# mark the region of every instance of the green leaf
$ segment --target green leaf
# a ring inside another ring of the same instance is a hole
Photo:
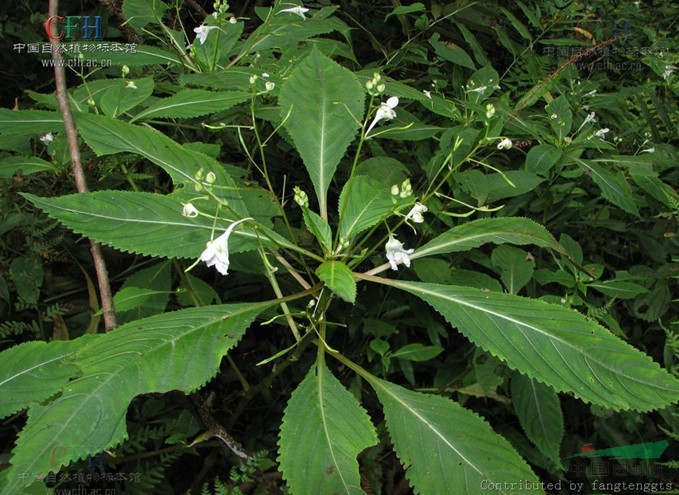
[[[161,313],[165,310],[169,299],[171,286],[170,274],[171,262],[163,261],[147,268],[136,271],[127,279],[122,287],[114,296],[114,302],[118,325]]]
[[[155,316],[119,327],[115,331],[80,341],[81,347],[62,364],[77,366],[78,370],[53,401],[30,407],[27,424],[18,437],[11,461],[8,477],[12,483],[3,493],[16,493],[20,487],[31,483],[35,479],[21,474],[55,471],[70,462],[118,445],[127,437],[125,418],[130,401],[137,395],[180,390],[189,393],[204,385],[218,371],[222,357],[237,344],[250,324],[271,303],[225,305],[187,309]],[[47,363],[42,355],[23,353],[21,362],[14,361],[14,370],[30,370]],[[7,394],[0,383],[0,394]],[[62,448],[67,440],[69,449]]]
[[[492,95],[499,87],[499,74],[489,65],[478,70],[471,76],[465,89],[467,93],[467,97],[472,103],[477,104]]]
[[[561,466],[560,447],[564,432],[564,420],[558,396],[552,389],[519,373],[514,373],[511,382],[511,392],[514,409],[525,433],[529,440],[535,444],[543,455],[559,466]]]
[[[424,495],[454,494],[459,495],[475,495],[482,493],[485,482],[490,486],[512,486],[511,483],[538,483],[538,479],[509,443],[501,436],[493,432],[489,424],[476,414],[445,398],[411,391],[391,383],[373,377],[369,380],[383,406],[388,431],[396,452],[406,471],[406,476],[417,493]],[[529,493],[522,490],[499,489],[496,493],[506,494]],[[531,493],[545,493],[540,490]]]
[[[316,270],[316,274],[330,289],[344,300],[351,303],[355,302],[357,290],[356,285],[351,270],[343,262],[337,261],[325,261]]]
[[[347,26],[337,19],[327,18],[339,7],[335,6],[326,6],[315,12],[311,18],[303,19],[295,14],[287,12],[279,13],[269,16],[270,9],[265,9],[267,20],[251,34],[247,38],[241,45],[238,51],[238,59],[249,53],[260,52],[273,48],[279,50],[284,47],[292,46],[297,47],[300,42],[321,34],[337,31],[343,32]]]
[[[280,466],[291,492],[299,495],[338,494],[365,494],[361,488],[357,457],[360,452],[378,442],[375,429],[366,413],[355,399],[330,372],[326,365],[311,369],[290,398],[283,417],[279,441],[279,458]]]
[[[120,80],[117,85],[104,92],[101,98],[100,103],[101,108],[104,113],[111,118],[115,118],[133,108],[141,103],[152,95],[155,84],[152,77],[135,80]],[[127,85],[131,82],[134,86]]]
[[[127,24],[140,34],[143,34],[143,28],[150,23],[160,23],[168,7],[165,3],[160,0],[124,0],[123,5],[123,14],[125,19],[127,19]]]
[[[374,225],[390,214],[394,207],[388,185],[365,176],[355,176],[346,183],[340,196],[339,206],[340,222],[340,234],[343,239],[352,240],[357,234]]]
[[[332,232],[330,227],[326,221],[321,218],[318,214],[306,207],[302,207],[304,221],[307,228],[316,238],[324,249],[324,252],[329,253],[332,249]]]
[[[509,20],[512,25],[519,34],[523,38],[531,42],[533,38],[528,30],[524,24],[520,22],[516,16],[511,12],[507,8],[501,7],[502,12]]]
[[[119,290],[114,297],[114,304],[117,311],[124,312],[143,307],[155,296],[164,295],[168,295],[152,289],[147,289],[135,287],[128,287]]]
[[[41,198],[26,193],[22,195],[35,205],[76,232],[121,250],[146,255],[173,258],[197,258],[205,248],[213,231],[213,219],[201,216],[190,218],[181,215],[183,205],[176,199],[158,194],[124,191],[100,191],[50,198]],[[246,223],[234,231],[229,244],[230,252],[243,251],[257,246],[258,236]],[[220,234],[230,225],[225,222],[217,222],[215,234]],[[261,242],[267,242],[267,238],[261,235]]]
[[[511,367],[562,392],[570,391],[583,400],[616,410],[631,409],[643,411],[661,408],[679,399],[679,381],[662,368],[648,356],[623,341],[604,328],[577,312],[561,306],[508,294],[491,292],[475,288],[390,280],[374,278],[374,280],[407,291],[425,301],[445,317],[447,321],[474,343],[504,361]]]
[[[434,33],[430,39],[429,42],[438,56],[454,64],[474,70],[477,68],[474,63],[467,53],[459,46],[452,42],[448,43],[440,42],[440,33]]]
[[[133,117],[132,122],[140,119],[163,118],[191,118],[226,110],[237,104],[241,103],[250,99],[250,94],[243,92],[214,92],[203,90],[183,90],[171,96],[158,101]]]
[[[407,6],[400,6],[395,8],[385,16],[385,21],[390,17],[394,15],[403,15],[415,12],[425,12],[425,5],[419,2],[417,2]]]
[[[639,215],[638,207],[634,200],[634,195],[623,174],[619,172],[614,174],[602,166],[594,163],[590,160],[586,160],[576,159],[576,162],[590,175],[592,179],[599,187],[604,197],[625,211],[638,217]]]
[[[34,110],[13,110],[0,108],[0,134],[8,135],[25,134],[44,134],[50,132],[59,132],[64,130],[62,115],[58,112]]]
[[[434,358],[443,352],[443,348],[436,346],[428,346],[418,343],[408,344],[393,352],[389,357],[403,359],[410,361],[427,361]]]
[[[444,131],[445,129],[441,127],[416,123],[412,124],[405,128],[400,123],[394,125],[382,128],[379,133],[371,137],[378,138],[385,138],[394,140],[415,141],[429,139]]]
[[[507,291],[512,294],[516,294],[526,285],[533,275],[535,262],[528,258],[526,252],[513,246],[501,245],[494,249],[491,258],[492,265],[496,268],[500,269],[501,278]]]
[[[164,67],[169,64],[174,65],[181,65],[182,61],[176,53],[150,46],[141,45],[137,44],[133,49],[128,49],[127,45],[123,44],[120,45],[126,48],[122,51],[108,51],[104,53],[95,51],[83,51],[81,42],[81,51],[77,53],[83,56],[83,61],[97,61],[99,65],[121,66],[126,65],[130,67],[152,65]],[[80,44],[77,42],[73,42],[74,45]]]
[[[212,171],[216,176],[214,194],[229,202],[230,208],[242,217],[248,216],[247,211],[239,194],[235,183],[219,162],[201,153],[185,148],[160,132],[150,128],[134,125],[107,117],[88,114],[78,114],[76,118],[78,129],[87,143],[98,156],[127,152],[135,153],[148,159],[165,170],[176,185],[180,184],[203,187],[205,183],[196,178],[200,170],[204,175]]]
[[[541,144],[531,148],[526,157],[525,165],[526,171],[543,176],[547,176],[549,171],[559,160],[564,152],[549,144]]]
[[[11,263],[9,268],[9,272],[16,289],[17,293],[22,300],[30,304],[37,305],[44,277],[42,261],[38,255],[30,252],[27,256],[22,256],[14,258]]]
[[[279,100],[283,118],[289,114],[284,126],[290,134],[312,180],[319,202],[321,217],[327,220],[327,192],[332,178],[349,145],[356,135],[359,127],[359,122],[364,112],[364,90],[355,75],[316,50],[312,50],[311,54],[294,69],[281,89]]]
[[[491,203],[502,199],[515,197],[535,189],[544,179],[534,174],[520,170],[516,170],[503,173],[493,173],[484,176],[485,180],[485,187],[487,191],[486,201]]]
[[[609,280],[607,281],[601,281],[591,282],[587,284],[587,287],[592,288],[604,294],[612,297],[616,297],[620,299],[633,299],[637,296],[648,292],[648,289],[638,284],[631,282],[619,280]]]
[[[49,398],[61,390],[71,378],[79,375],[79,368],[66,360],[70,356],[92,337],[86,335],[74,341],[56,341],[48,343],[40,341],[30,342],[12,347],[1,354],[2,358],[0,366],[0,388],[3,398],[0,402],[0,419],[10,415],[32,404],[36,404]]]
[[[389,95],[397,96],[400,98],[408,99],[420,102],[425,107],[432,112],[445,117],[455,119],[461,119],[460,113],[456,108],[454,103],[439,96],[433,93],[429,99],[422,91],[413,88],[391,78],[383,78]],[[371,70],[368,77],[366,77],[366,81],[371,78],[374,71]]]
[[[47,171],[53,173],[57,171],[57,167],[50,163],[42,159],[36,157],[18,156],[12,156],[0,160],[0,179],[4,179],[11,178],[13,175],[18,174],[25,175]]]
[[[549,115],[548,119],[553,131],[558,137],[559,141],[562,141],[570,132],[572,125],[572,113],[570,106],[566,97],[562,95],[554,99],[547,105],[546,110]]]
[[[540,247],[553,249],[558,252],[565,254],[565,250],[543,226],[527,218],[515,217],[511,218],[498,218],[474,220],[455,227],[435,238],[417,250],[410,258],[413,259],[440,254],[467,251],[489,242],[500,244],[508,243],[519,245],[533,244]]]
[[[180,305],[184,307],[191,306],[206,306],[216,302],[217,304],[221,303],[220,297],[211,285],[198,278],[193,276],[187,272],[182,279],[180,288],[177,292],[177,299]]]

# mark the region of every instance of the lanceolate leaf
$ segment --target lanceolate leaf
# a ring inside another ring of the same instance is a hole
[[[175,95],[162,99],[136,115],[132,120],[146,119],[162,117],[163,118],[189,118],[196,117],[225,110],[239,103],[246,101],[250,98],[250,94],[243,92],[214,92],[202,90],[183,90]]]
[[[300,495],[335,494],[365,494],[360,485],[357,457],[360,452],[378,442],[375,430],[368,416],[356,400],[329,371],[323,364],[320,368],[312,368],[296,390],[292,394],[285,411],[279,439],[279,460],[282,471],[292,493]]]
[[[17,173],[24,175],[47,171],[50,172],[57,172],[57,167],[46,161],[37,157],[12,156],[0,160],[0,179],[6,179],[11,177]]]
[[[217,237],[229,226],[228,222],[218,222],[214,233],[212,219],[201,216],[188,218],[181,215],[182,204],[174,198],[157,194],[125,191],[100,191],[50,198],[41,198],[25,193],[25,197],[48,214],[76,232],[123,251],[172,258],[195,258],[199,256],[212,236]],[[257,246],[258,236],[246,222],[234,231],[229,244],[230,252],[243,251]],[[268,237],[260,236],[262,242],[268,242]]]
[[[505,438],[492,431],[490,425],[476,414],[445,398],[411,391],[391,383],[373,377],[370,382],[383,406],[387,427],[396,452],[406,471],[406,476],[417,493],[424,495],[454,494],[459,495],[476,495],[482,493],[490,486],[495,487],[492,492],[500,494],[545,493],[540,490],[522,490],[527,483],[537,484],[539,480]]]
[[[624,342],[596,323],[577,312],[561,306],[508,294],[490,292],[474,288],[370,278],[411,293],[428,303],[445,317],[447,321],[473,342],[506,362],[510,367],[551,386],[558,391],[573,393],[582,400],[613,409],[633,409],[642,411],[660,408],[679,400],[679,381],[663,369],[648,356]]]
[[[327,222],[321,218],[318,214],[306,207],[302,207],[304,221],[307,228],[317,239],[325,252],[329,253],[332,248],[332,232],[330,227]]]
[[[410,258],[413,259],[440,254],[455,252],[467,251],[489,242],[500,244],[506,243],[520,245],[533,244],[540,247],[550,248],[565,255],[565,250],[543,226],[527,218],[515,217],[513,218],[503,218],[481,219],[465,223],[455,227],[435,238],[417,250]]]
[[[339,212],[340,216],[340,234],[345,240],[350,240],[359,233],[375,224],[388,215],[394,207],[391,197],[389,186],[365,176],[356,176],[349,180],[345,185],[340,196]]]
[[[535,444],[543,455],[559,466],[561,465],[560,452],[560,447],[564,432],[564,421],[558,396],[554,390],[515,371],[511,381],[511,393],[514,410],[528,439]]]
[[[10,135],[21,134],[43,134],[49,132],[54,132],[63,131],[64,127],[63,122],[63,118],[59,112],[32,110],[20,110],[16,111],[2,108],[0,108],[0,134]]]
[[[287,116],[285,127],[290,134],[312,180],[319,202],[321,216],[327,220],[327,191],[336,168],[356,134],[364,111],[364,90],[355,75],[314,49],[309,56],[294,69],[281,89],[279,101],[282,108],[281,116]]]
[[[216,195],[229,202],[230,209],[243,216],[247,216],[247,212],[238,192],[235,182],[226,172],[220,163],[204,154],[187,149],[163,134],[153,129],[134,125],[104,116],[88,114],[77,114],[76,119],[78,128],[86,142],[98,156],[127,152],[135,153],[148,159],[165,170],[171,177],[175,185],[183,184],[192,187],[202,182],[195,177],[202,170],[203,176],[212,171],[216,176],[213,191]]]
[[[3,398],[0,402],[0,419],[28,406],[46,399],[57,393],[73,377],[79,375],[79,370],[77,366],[64,360],[77,351],[90,336],[85,336],[75,341],[57,341],[49,343],[40,341],[26,343],[9,349],[0,354],[0,390]]]
[[[127,437],[125,418],[131,399],[140,394],[176,390],[190,392],[204,385],[218,370],[222,358],[240,339],[255,317],[272,303],[226,305],[187,309],[155,316],[122,326],[109,333],[90,338],[80,349],[60,362],[73,368],[72,380],[62,386],[60,397],[44,405],[31,405],[27,425],[19,435],[11,460],[12,466],[8,475],[11,484],[2,494],[16,493],[22,485],[29,484],[35,479],[21,474],[55,471],[70,462],[115,446]],[[13,361],[14,374],[47,364],[40,354],[24,353],[20,362]],[[6,392],[0,385],[0,395],[5,396]],[[64,448],[65,438],[69,444]]]
[[[629,213],[638,216],[638,207],[634,200],[634,195],[623,174],[611,172],[604,167],[589,160],[578,160],[575,161],[590,175],[592,179],[599,187],[603,196],[617,206]]]
[[[347,302],[354,303],[355,301],[357,289],[351,270],[342,261],[326,261],[319,266],[316,271],[317,276],[335,293]]]

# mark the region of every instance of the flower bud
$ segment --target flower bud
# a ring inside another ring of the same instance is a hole
[[[296,186],[295,186],[293,190],[294,190],[294,201],[301,207],[308,207],[309,203],[309,200],[307,195],[300,187]]]
[[[198,211],[193,204],[189,203],[188,203],[186,204],[185,204],[182,211],[182,215],[188,218],[193,218],[197,216],[198,216]]]

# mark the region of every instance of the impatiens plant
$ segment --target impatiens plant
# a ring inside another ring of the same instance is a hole
[[[539,223],[489,205],[534,187],[570,146],[595,146],[583,134],[567,138],[574,117],[565,99],[551,98],[545,124],[527,124],[499,99],[491,101],[500,77],[490,64],[472,72],[458,98],[411,87],[373,69],[354,71],[347,29],[328,6],[317,10],[277,2],[272,8],[256,8],[262,22],[249,36],[242,36],[245,23],[221,7],[207,25],[199,25],[188,53],[141,45],[139,55],[119,60],[138,70],[120,77],[85,82],[69,91],[81,143],[99,158],[133,156],[158,166],[169,185],[152,191],[108,189],[56,197],[22,194],[28,201],[75,232],[124,252],[173,260],[187,298],[173,310],[130,321],[112,331],[64,341],[23,343],[0,353],[1,418],[27,409],[27,421],[17,438],[8,469],[0,472],[2,494],[21,493],[47,473],[114,447],[127,439],[126,415],[131,401],[139,395],[178,390],[190,395],[216,376],[224,357],[238,356],[240,342],[249,339],[248,328],[265,322],[288,342],[260,364],[276,377],[282,361],[300,370],[279,426],[276,461],[290,494],[367,494],[359,469],[359,457],[380,442],[391,444],[416,494],[481,494],[483,487],[535,486],[525,493],[544,493],[536,475],[508,439],[494,431],[486,419],[456,401],[443,383],[417,391],[412,366],[454,353],[446,342],[459,332],[482,353],[513,372],[511,382],[518,415],[529,439],[557,465],[563,428],[532,429],[528,416],[550,403],[553,424],[563,424],[558,393],[605,409],[646,411],[659,409],[679,399],[679,382],[652,359],[591,318],[557,302],[516,295],[526,283],[522,270],[539,258],[569,270],[584,283],[595,279],[571,241],[559,242]],[[64,137],[61,113],[49,110],[1,111],[1,134]],[[514,152],[511,134],[526,126],[541,140],[539,158],[528,153],[530,171],[492,165],[500,153]],[[453,265],[458,256],[479,254],[492,249],[493,266],[501,267],[502,286],[484,271],[462,270],[453,282],[424,268]],[[125,1],[130,25],[141,34],[163,32],[164,2]],[[396,350],[368,324],[392,326],[404,336],[409,330],[408,318],[426,314],[444,331],[422,331]],[[593,173],[592,179],[615,205],[625,201],[604,184],[613,174],[602,165],[572,152],[572,160]],[[262,289],[241,299],[230,286],[239,271],[251,274]],[[395,150],[428,140],[427,158],[406,165]],[[495,183],[478,196],[469,171]],[[213,289],[225,286],[226,304],[210,304]],[[603,138],[604,129],[593,133],[590,116],[577,130]],[[183,49],[180,31],[171,31],[173,49]],[[159,131],[185,121],[173,138]],[[415,112],[432,118],[431,125],[414,116]],[[370,347],[351,347],[364,338]],[[498,493],[520,493],[503,487]],[[404,377],[393,370],[398,362]]]

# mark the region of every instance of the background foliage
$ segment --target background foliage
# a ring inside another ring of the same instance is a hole
[[[111,53],[112,68],[69,70],[70,89],[92,194],[75,196],[68,152],[45,56],[17,52],[16,43],[43,42],[44,3],[27,1],[2,17],[6,81],[0,114],[0,309],[3,490],[10,494],[44,474],[47,487],[115,487],[129,493],[473,493],[483,480],[549,482],[676,481],[679,416],[676,409],[679,344],[676,303],[678,194],[676,38],[678,9],[664,2],[435,2],[404,5],[388,2],[309,2],[307,19],[277,11],[295,4],[230,3],[123,1],[60,4],[65,15],[103,15],[107,41],[139,44],[137,54]],[[106,243],[120,329],[100,335],[99,304],[86,243],[78,233]],[[228,277],[200,264],[187,272],[210,238],[244,215],[254,218],[231,237]],[[573,459],[587,443],[602,448],[667,440],[671,443],[660,460]],[[413,252],[411,266],[377,276],[389,230]],[[365,140],[365,131],[383,101],[399,96],[395,120],[382,119]],[[427,205],[424,223],[402,222],[416,199]],[[204,44],[194,40],[194,26],[219,23]],[[313,301],[287,269],[288,260],[316,292]],[[189,201],[202,212],[195,218],[179,215]],[[301,207],[293,201],[296,186],[309,196]],[[514,143],[508,150],[497,147],[506,136]],[[274,300],[289,294],[285,308]],[[204,16],[222,8],[218,19]]]

